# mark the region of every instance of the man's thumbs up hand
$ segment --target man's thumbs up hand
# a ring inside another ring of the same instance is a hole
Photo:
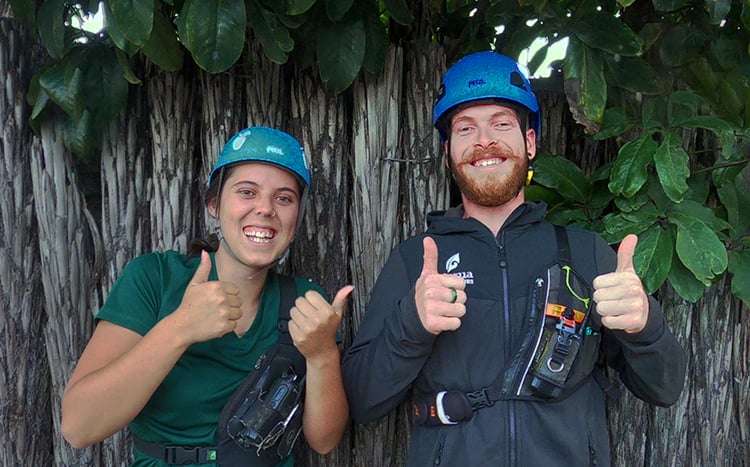
[[[456,330],[462,324],[460,319],[466,312],[465,303],[467,298],[464,291],[465,283],[463,279],[455,275],[438,273],[438,248],[433,238],[426,236],[423,240],[423,246],[424,250],[422,271],[415,285],[415,300],[419,316],[423,326],[429,333],[437,334],[444,331]]]
[[[593,282],[594,292],[593,298],[597,305],[597,311],[601,317],[602,324],[607,328],[623,330],[630,333],[640,332],[647,324],[649,308],[648,298],[641,281],[637,275],[633,263],[633,258],[638,239],[636,235],[630,234],[621,241],[617,254],[617,266],[614,272],[598,276]]]

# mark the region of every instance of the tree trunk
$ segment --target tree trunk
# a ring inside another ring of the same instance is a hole
[[[160,251],[173,249],[184,253],[195,232],[196,218],[202,211],[195,206],[202,206],[194,185],[194,177],[198,145],[194,143],[194,126],[193,111],[196,110],[193,100],[197,83],[188,78],[188,73],[168,73],[160,70],[153,73],[148,82],[150,110],[151,135],[152,139],[153,189],[151,199],[151,246],[153,250]]]
[[[403,189],[402,214],[402,234],[404,238],[424,230],[426,214],[432,211],[446,209],[449,205],[449,182],[444,153],[439,136],[432,123],[434,97],[444,70],[444,54],[439,45],[428,40],[417,40],[405,50],[406,74],[404,84],[405,120],[402,130],[402,150],[400,156],[403,163],[401,172]]]
[[[101,295],[105,298],[122,270],[130,260],[150,249],[148,243],[150,227],[149,222],[149,175],[146,167],[149,156],[149,146],[143,135],[147,135],[147,116],[144,112],[143,88],[131,88],[127,109],[105,130],[101,155],[102,235],[105,254],[104,266],[100,284]],[[124,429],[103,442],[101,448],[102,466],[128,466],[132,460],[131,441],[128,429]]]
[[[349,120],[342,96],[338,96],[326,90],[322,84],[305,72],[298,72],[291,81],[291,133],[297,136],[304,147],[312,179],[312,187],[307,199],[305,215],[295,237],[290,256],[291,268],[296,275],[310,278],[321,285],[328,293],[331,300],[340,287],[351,282],[346,266],[348,262],[348,211],[347,196],[349,189],[347,150],[349,146],[348,127]],[[351,435],[348,431],[336,450],[324,458],[309,450],[297,450],[298,464],[304,466],[351,465]],[[342,322],[342,335],[351,336],[349,313],[345,312]]]
[[[353,255],[351,267],[355,286],[354,329],[358,327],[365,314],[365,306],[380,271],[393,248],[401,239],[401,225],[404,219],[399,219],[399,182],[401,170],[399,145],[401,136],[403,60],[402,48],[389,48],[383,74],[377,78],[363,77],[353,84],[354,99],[352,156],[353,184],[351,196],[352,243],[357,249]],[[369,467],[377,465],[402,465],[404,457],[403,449],[408,432],[403,429],[408,426],[403,410],[398,410],[369,426],[355,426],[355,454],[352,465]]]
[[[24,100],[30,76],[29,63],[30,44],[27,36],[15,19],[0,17],[0,76],[5,77],[0,98],[0,135],[0,248],[0,340],[2,347],[0,354],[0,424],[4,428],[7,441],[0,443],[0,455],[3,465],[51,465],[52,453],[48,441],[53,435],[49,393],[49,366],[46,358],[43,332],[46,316],[40,304],[42,295],[37,228],[32,197],[32,185],[29,158],[31,135],[27,124],[28,110]]]
[[[46,124],[41,125],[41,140],[35,139],[31,152],[31,168],[41,253],[41,275],[44,292],[43,304],[47,314],[47,323],[44,331],[51,376],[50,396],[55,433],[60,433],[61,401],[64,388],[90,335],[92,323],[92,309],[99,309],[95,283],[100,269],[94,260],[94,251],[100,252],[93,243],[99,243],[99,235],[81,193],[71,155],[63,146],[63,129]],[[60,437],[53,437],[56,466],[93,465],[94,449],[74,450]]]

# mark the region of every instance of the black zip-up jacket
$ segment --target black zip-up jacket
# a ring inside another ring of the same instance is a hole
[[[446,390],[470,392],[502,382],[502,398],[493,405],[475,411],[472,419],[455,425],[415,426],[410,439],[408,465],[483,466],[604,466],[611,465],[604,392],[593,376],[594,356],[618,373],[625,386],[643,401],[662,406],[674,404],[683,388],[686,362],[684,351],[671,333],[656,301],[651,298],[648,323],[641,332],[632,334],[602,328],[595,310],[589,313],[593,336],[584,337],[584,344],[595,349],[584,364],[587,372],[573,388],[566,388],[562,400],[546,400],[520,395],[519,388],[528,362],[529,342],[534,342],[538,333],[531,308],[534,280],[559,258],[554,227],[543,219],[547,206],[527,202],[514,211],[496,237],[478,220],[462,218],[460,208],[428,215],[428,232],[407,239],[392,252],[373,289],[365,318],[343,360],[343,376],[353,418],[364,425],[385,415],[405,399]],[[458,274],[466,280],[467,308],[459,329],[434,335],[423,328],[416,309],[414,286],[423,268],[423,235],[430,235],[439,247],[438,272]],[[616,270],[616,252],[596,233],[567,227],[573,269],[590,284],[596,276]]]

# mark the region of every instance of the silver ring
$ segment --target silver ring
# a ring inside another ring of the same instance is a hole
[[[451,298],[450,303],[456,303],[458,296],[456,289],[451,287],[450,289],[452,294]]]

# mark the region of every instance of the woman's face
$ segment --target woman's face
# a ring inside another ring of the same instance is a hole
[[[247,267],[254,269],[266,267],[281,257],[289,245],[294,235],[301,195],[297,179],[289,172],[273,165],[256,162],[250,162],[237,165],[228,170],[218,201],[214,199],[208,206],[210,214],[219,219],[224,240],[219,248],[227,248],[230,256]]]

